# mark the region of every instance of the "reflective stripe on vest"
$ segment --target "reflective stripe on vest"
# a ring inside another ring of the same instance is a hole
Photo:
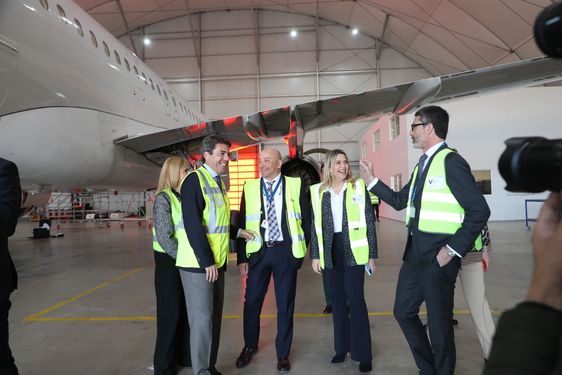
[[[281,176],[284,185],[287,224],[292,244],[292,253],[295,258],[303,258],[306,252],[306,245],[304,233],[302,226],[302,216],[300,204],[301,179],[295,177]],[[261,179],[247,180],[244,185],[245,222],[245,229],[260,233],[262,206]],[[246,254],[248,257],[253,253],[258,252],[261,248],[257,241],[250,241],[246,243]],[[282,223],[278,223],[280,227]]]
[[[454,234],[462,225],[464,218],[464,209],[458,202],[452,193],[447,183],[445,165],[445,159],[448,154],[455,151],[446,148],[437,152],[434,156],[428,170],[421,194],[421,202],[418,214],[418,229],[423,232],[429,233]],[[408,198],[408,204],[406,212],[406,225],[409,225],[411,208],[411,201],[414,187],[411,183]],[[479,235],[474,244],[476,250],[482,250],[482,241]],[[412,181],[415,181],[418,173],[418,166],[415,166]]]
[[[215,265],[220,268],[226,263],[228,255],[229,247],[230,213],[228,197],[222,192],[226,190],[223,182],[221,180],[222,190],[204,166],[191,173],[196,173],[205,202],[205,206],[202,216],[202,223],[214,257]],[[178,248],[178,253],[176,261],[176,266],[180,267],[195,268],[200,268],[200,266],[193,249],[188,239],[185,247]]]
[[[370,201],[372,205],[379,204],[379,200],[378,196],[377,196],[374,194],[370,192],[369,191]]]
[[[355,183],[347,182],[345,203],[347,216],[348,229],[350,244],[355,261],[357,265],[367,264],[369,259],[369,245],[367,235],[367,227],[365,215],[365,206],[367,202],[365,194],[365,184],[362,179],[358,179]],[[324,269],[325,263],[325,252],[323,240],[322,223],[322,197],[327,190],[320,191],[321,184],[315,184],[310,187],[313,212],[314,212],[314,226],[316,231],[318,243],[321,269]]]
[[[184,245],[184,247],[187,242],[187,237],[184,228],[182,211],[181,210],[181,203],[177,196],[169,189],[162,190],[162,193],[166,194],[170,203],[172,219],[172,222],[174,226],[174,232],[172,236],[177,240],[179,250],[180,243]],[[153,247],[154,251],[165,253],[164,249],[160,245],[157,240],[156,235],[155,227],[153,226],[152,230],[153,238]]]

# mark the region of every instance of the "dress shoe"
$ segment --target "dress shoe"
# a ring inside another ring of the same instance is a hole
[[[331,359],[331,363],[334,364],[340,363],[344,362],[346,357],[347,353],[335,353],[337,354]]]
[[[250,363],[252,356],[256,353],[257,353],[258,349],[257,347],[253,349],[245,347],[242,350],[242,351],[236,361],[236,368],[240,368],[244,367]]]
[[[211,375],[222,375],[215,367],[211,367],[210,369],[209,367],[209,371]]]
[[[372,370],[372,365],[371,361],[367,362],[360,362],[359,366],[359,370],[361,373],[365,373],[373,371]]]
[[[324,309],[323,312],[325,314],[331,314],[333,310],[332,307],[332,305],[328,304],[327,304]]]
[[[288,357],[278,357],[277,369],[278,373],[283,374],[287,373],[289,372],[291,368],[290,363]]]

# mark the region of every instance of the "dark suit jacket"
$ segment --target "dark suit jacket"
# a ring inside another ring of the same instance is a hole
[[[305,237],[305,241],[308,246],[310,240],[311,226],[311,218],[310,199],[304,189],[304,185],[301,180],[301,188],[299,202],[301,210],[302,220],[302,227]],[[237,243],[237,263],[250,263],[251,266],[259,261],[263,255],[263,250],[253,254],[249,259],[246,255],[246,242],[240,239]],[[285,197],[286,189],[285,176],[282,176],[283,180],[282,189],[283,194],[282,199],[283,203],[281,217],[282,217],[281,228],[283,234],[283,238],[286,243],[290,245],[292,244],[288,229],[286,212],[287,212]],[[245,194],[243,194],[241,200],[238,228],[245,228]],[[265,219],[265,214],[263,196],[263,184],[260,184],[261,217],[260,222]],[[291,257],[296,267],[302,266],[302,259]],[[261,236],[265,239],[265,229],[260,227]],[[250,197],[250,199],[255,199],[255,197]]]
[[[321,207],[322,211],[322,233],[324,248],[325,260],[325,268],[329,269],[333,268],[332,255],[331,251],[334,231],[331,203],[331,196],[329,192],[325,192],[322,197]],[[375,220],[373,210],[367,190],[364,193],[367,200],[365,206],[365,216],[367,227],[367,238],[369,246],[369,259],[374,259],[378,258]],[[350,246],[347,212],[345,203],[348,190],[345,189],[343,199],[343,210],[342,231],[345,261],[347,266],[353,266],[357,265]],[[310,259],[319,259],[320,255],[319,251],[317,233],[313,229],[310,247]],[[313,216],[312,222],[314,222],[314,211]]]
[[[21,190],[17,166],[13,162],[0,158],[0,293],[5,294],[10,294],[13,290],[17,288],[17,274],[8,250],[8,239],[15,231],[21,205]]]
[[[542,304],[531,302],[523,302],[513,309],[503,313],[499,320],[494,338],[490,355],[484,371],[484,375],[557,375],[562,374],[562,312]]]
[[[408,229],[409,234],[404,257],[407,262],[420,262],[426,264],[431,263],[442,246],[448,245],[462,256],[472,249],[475,240],[490,216],[490,211],[486,201],[476,184],[467,162],[456,152],[449,153],[445,159],[446,181],[453,195],[465,211],[465,217],[461,227],[454,235],[419,232],[418,227],[418,217],[423,187],[429,166],[437,152],[428,161],[423,172],[419,177],[420,181],[416,185],[417,193],[413,204],[417,214],[410,222]],[[410,180],[399,192],[395,192],[380,180],[369,190],[378,196],[383,201],[397,210],[401,210],[407,207],[410,185],[414,183],[411,175]],[[443,145],[439,150],[448,146]]]

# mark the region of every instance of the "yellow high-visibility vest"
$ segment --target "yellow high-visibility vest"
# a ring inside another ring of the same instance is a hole
[[[205,202],[205,206],[202,217],[202,223],[205,229],[207,238],[214,257],[215,265],[220,268],[226,263],[229,249],[230,229],[230,216],[229,201],[227,195],[223,193],[226,189],[222,180],[220,188],[204,166],[190,173],[196,173]],[[178,243],[178,253],[176,261],[176,266],[190,268],[201,268],[192,247],[186,235],[186,243],[182,244]]]
[[[300,200],[301,182],[300,178],[295,177],[281,176],[285,185],[286,218],[290,237],[292,244],[292,253],[295,258],[303,258],[306,253],[306,243],[304,233],[302,226],[302,216],[300,204]],[[261,179],[247,180],[244,185],[245,213],[245,229],[260,233],[260,222],[262,209],[261,188],[260,190]],[[248,257],[252,254],[259,251],[261,247],[257,241],[248,241],[246,244],[246,254]],[[280,229],[281,231],[281,223],[278,223]]]
[[[462,225],[464,218],[464,210],[452,193],[447,183],[445,165],[445,159],[448,154],[455,151],[448,148],[444,148],[435,154],[430,165],[421,193],[421,203],[418,215],[418,229],[423,232],[429,233],[454,234]],[[406,225],[409,225],[411,217],[412,198],[414,187],[412,183],[409,190],[407,211],[406,212]],[[473,247],[477,250],[482,250],[482,241],[481,236],[478,236]],[[418,166],[416,165],[411,181],[415,181],[418,173]]]
[[[372,205],[379,204],[379,200],[378,196],[370,192],[369,191],[370,201]]]
[[[171,206],[172,222],[174,226],[174,230],[173,237],[178,241],[178,248],[180,243],[186,244],[187,238],[186,233],[184,229],[182,212],[181,209],[181,203],[177,196],[170,189],[166,189],[161,191],[167,196]],[[153,250],[161,253],[165,253],[164,249],[160,245],[157,240],[155,227],[153,226],[152,230],[152,234]]]
[[[369,246],[367,234],[367,225],[365,215],[365,206],[367,203],[367,199],[365,195],[365,184],[362,179],[358,179],[353,183],[349,181],[346,184],[346,198],[345,202],[347,215],[348,230],[351,248],[356,264],[359,265],[367,264],[369,260]],[[328,190],[319,191],[321,184],[315,184],[310,187],[313,212],[314,212],[314,225],[317,235],[321,268],[323,269],[325,264],[325,251],[331,251],[331,249],[324,249],[322,226],[322,197]]]

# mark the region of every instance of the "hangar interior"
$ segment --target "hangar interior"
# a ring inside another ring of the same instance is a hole
[[[361,92],[412,81],[541,56],[533,40],[532,24],[539,11],[552,2],[548,0],[355,0],[351,1],[319,0],[75,0],[87,12],[173,87],[193,108],[214,119]],[[104,228],[91,223],[70,223],[63,219],[59,228],[65,237],[31,241],[27,237],[35,224],[22,221],[9,244],[20,276],[20,289],[14,294],[11,315],[11,343],[21,374],[67,373],[102,374],[149,374],[155,334],[151,227],[134,223]],[[496,162],[508,135],[560,137],[561,114],[552,113],[558,106],[562,88],[556,84],[446,102],[442,105],[451,113],[451,145],[461,151],[475,171],[489,171],[491,192],[486,198],[492,210],[493,266],[486,275],[487,293],[495,317],[524,297],[531,271],[530,233],[523,223],[526,199],[544,199],[545,195],[504,193]],[[355,174],[361,157],[373,160],[384,181],[398,189],[406,183],[420,152],[412,148],[409,135],[412,113],[401,116],[384,116],[305,133],[304,150],[319,163],[324,156],[318,150],[340,148],[347,152]],[[375,277],[368,279],[365,292],[371,318],[376,374],[417,374],[406,342],[391,312],[404,242],[403,214],[381,205],[382,221],[377,224],[381,254]],[[332,334],[330,317],[320,313],[324,305],[321,279],[314,275],[307,260],[299,274],[295,343],[291,357],[294,374],[353,374],[357,367],[348,362],[340,366],[330,366]],[[249,367],[239,370],[233,364],[242,344],[242,311],[244,284],[232,258],[228,269],[224,319],[218,367],[225,374],[266,374],[274,372],[275,302],[272,290],[268,293],[263,313],[260,352]],[[458,374],[475,374],[484,366],[481,350],[459,286],[455,297]],[[230,195],[235,208],[244,179],[258,177],[256,158],[261,147],[276,147],[286,156],[288,147],[281,139],[241,151],[230,165]],[[137,211],[152,204],[152,195],[124,192],[117,198],[104,193],[95,197],[111,211]],[[529,216],[536,217],[538,206],[530,206]],[[181,369],[180,374],[191,374],[189,369]],[[55,5],[57,0],[41,0]]]

